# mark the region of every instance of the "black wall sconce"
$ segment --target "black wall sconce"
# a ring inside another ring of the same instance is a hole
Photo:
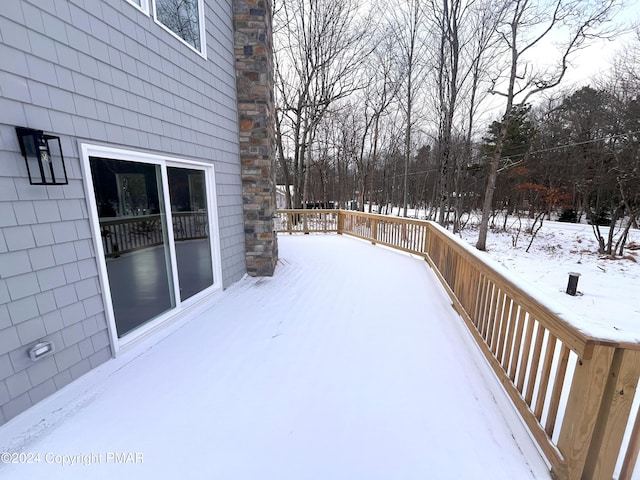
[[[21,149],[21,152],[25,159],[30,183],[33,185],[63,185],[68,184],[68,179],[59,137],[44,134],[43,131],[21,127],[16,127],[16,131]]]

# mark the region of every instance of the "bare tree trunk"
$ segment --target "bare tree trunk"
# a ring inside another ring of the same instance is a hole
[[[411,95],[411,78],[408,79],[409,84],[407,98],[408,96],[407,111],[407,123],[405,137],[404,171],[403,182],[403,216],[407,218],[408,186],[408,176],[411,153],[411,116],[412,102],[410,97]]]
[[[488,232],[488,225],[492,209],[493,197],[495,191],[498,168],[502,153],[503,146],[507,135],[509,116],[507,112],[502,123],[496,143],[495,150],[489,166],[489,173],[483,202],[481,224],[480,222],[479,237],[475,247],[479,250],[486,251],[486,240]]]
[[[407,217],[408,201],[409,195],[408,186],[409,168],[411,157],[412,144],[413,114],[417,76],[421,70],[419,62],[423,61],[418,54],[422,46],[419,42],[420,29],[424,18],[424,12],[422,0],[406,0],[405,4],[400,7],[395,18],[394,32],[402,50],[402,59],[404,63],[406,82],[404,111],[406,115],[404,153],[404,170],[402,203],[403,215]]]
[[[379,130],[379,124],[381,118],[377,117],[374,125],[373,144],[373,150],[369,165],[369,172],[370,187],[369,185],[370,198],[373,197],[374,187],[374,182],[375,172],[377,157]],[[372,205],[373,201],[370,200],[369,204],[368,213],[372,213]]]
[[[617,242],[615,248],[614,253],[616,253],[620,256],[622,256],[624,252],[624,247],[625,247],[629,232],[631,228],[634,224],[637,213],[636,211],[631,211],[630,214],[629,220]]]
[[[276,150],[278,157],[278,161],[281,166],[283,174],[285,186],[286,209],[291,209],[292,207],[291,188],[290,190],[291,181],[289,167],[287,160],[285,156],[282,138],[281,125],[280,121],[281,119],[277,111],[275,116],[276,146]]]

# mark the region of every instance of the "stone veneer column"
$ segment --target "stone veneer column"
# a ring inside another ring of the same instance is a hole
[[[233,0],[235,59],[237,94],[240,135],[240,152],[244,210],[245,250],[247,273],[252,276],[273,276],[278,257],[278,247],[273,218],[276,212],[275,189],[274,111],[273,80],[272,15],[271,0]]]

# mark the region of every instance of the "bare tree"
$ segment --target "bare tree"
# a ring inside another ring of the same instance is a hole
[[[465,197],[473,198],[475,192],[466,190],[463,186],[468,174],[468,166],[474,163],[473,141],[477,117],[480,107],[489,95],[489,91],[482,88],[489,81],[492,72],[500,70],[500,53],[498,29],[498,25],[503,21],[508,0],[482,0],[471,3],[466,27],[471,33],[471,38],[462,52],[465,66],[463,90],[465,115],[463,132],[464,140],[464,147],[455,176],[454,188],[457,193],[454,202],[455,218],[453,232],[457,233],[460,227],[463,204]]]
[[[607,143],[612,155],[607,176],[616,181],[612,198],[611,219],[606,242],[600,232],[594,229],[600,247],[599,252],[611,255],[622,255],[631,227],[636,226],[640,212],[640,101],[638,97],[640,90],[640,67],[638,63],[640,59],[640,29],[637,29],[637,42],[623,50],[613,68],[609,79],[604,86],[611,103],[609,120],[614,134]],[[616,233],[616,222],[620,220],[620,231]]]
[[[483,202],[482,217],[476,249],[486,250],[486,240],[497,175],[512,109],[515,103],[525,104],[530,97],[541,92],[559,86],[568,68],[571,55],[584,46],[592,39],[609,35],[608,25],[616,9],[620,6],[617,0],[609,0],[591,3],[574,0],[514,0],[509,2],[505,22],[498,28],[503,44],[509,53],[510,61],[504,77],[496,77],[491,92],[506,98],[502,124],[489,165],[489,173]],[[568,35],[566,42],[558,48],[560,57],[555,68],[540,70],[527,58],[527,54],[531,53],[551,36],[552,32],[564,33]]]
[[[429,12],[430,41],[433,84],[432,92],[434,132],[433,158],[438,167],[436,178],[436,188],[432,193],[439,223],[444,226],[450,222],[450,211],[454,211],[454,231],[457,225],[463,197],[460,193],[466,168],[472,157],[471,145],[475,118],[479,105],[487,97],[479,92],[480,85],[488,80],[492,69],[489,58],[494,65],[499,54],[495,47],[498,38],[497,27],[503,16],[505,0],[427,0],[426,7]]]
[[[354,105],[354,112],[358,110],[357,105],[361,106],[362,110],[361,114],[363,118],[360,147],[356,160],[358,171],[358,205],[360,210],[364,211],[367,188],[372,193],[374,174],[377,162],[382,117],[388,114],[388,108],[396,101],[399,88],[401,84],[397,63],[394,53],[394,39],[391,35],[384,35],[377,39],[376,47],[367,64],[367,70],[370,76]],[[371,201],[369,201],[369,212],[371,212]]]
[[[400,105],[405,115],[404,168],[403,187],[403,199],[402,203],[403,215],[407,217],[409,167],[411,158],[412,146],[412,132],[415,121],[414,115],[415,105],[420,85],[427,68],[427,44],[424,40],[424,28],[427,12],[424,6],[424,0],[398,0],[397,4],[388,9],[389,13],[390,31],[397,43],[403,76],[405,80],[402,89]]]
[[[435,80],[437,93],[436,98],[436,112],[438,112],[437,141],[437,151],[440,171],[438,177],[438,194],[439,198],[438,207],[438,221],[441,225],[445,225],[445,212],[449,210],[449,199],[453,189],[453,180],[455,176],[455,160],[452,155],[452,141],[454,130],[454,122],[459,104],[459,96],[464,79],[461,66],[461,51],[464,45],[461,35],[462,24],[467,11],[467,4],[461,0],[430,0],[428,4],[432,13],[431,17],[434,24],[434,43],[437,47],[434,57]]]
[[[287,0],[274,5],[274,32],[277,116],[276,125],[278,156],[286,177],[294,184],[294,206],[305,205],[308,200],[311,154],[311,146],[315,142],[318,125],[335,102],[346,97],[358,88],[359,70],[369,51],[367,20],[362,14],[359,0]],[[293,174],[287,171],[291,163]]]

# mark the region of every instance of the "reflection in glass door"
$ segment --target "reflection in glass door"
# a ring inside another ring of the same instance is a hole
[[[205,174],[203,170],[172,167],[168,167],[167,170],[174,236],[180,298],[183,301],[213,284],[213,275],[210,238],[209,233],[208,215]]]
[[[168,234],[160,165],[95,157],[89,157],[101,236],[117,332],[119,338],[175,306]]]

